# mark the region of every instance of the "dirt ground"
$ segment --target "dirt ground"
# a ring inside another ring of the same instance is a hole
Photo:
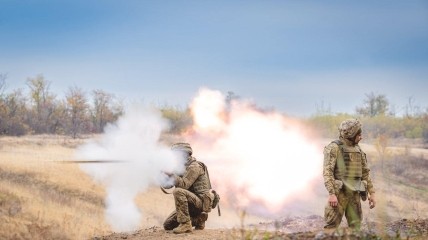
[[[389,223],[384,226],[374,223],[370,223],[371,226],[365,225],[361,231],[355,231],[346,227],[342,227],[336,230],[324,230],[318,226],[322,225],[322,218],[312,216],[308,218],[283,219],[283,221],[270,223],[261,223],[262,226],[275,225],[276,230],[271,229],[257,230],[260,228],[232,229],[215,229],[195,230],[191,233],[179,234],[175,234],[170,231],[166,231],[159,227],[155,226],[130,233],[116,233],[106,236],[102,236],[91,238],[94,240],[145,239],[187,239],[191,240],[204,239],[210,240],[219,239],[317,239],[321,240],[344,239],[415,239],[420,240],[428,238],[428,219],[416,219],[412,220],[404,219]],[[314,227],[319,228],[308,231],[287,232],[294,227],[296,229],[302,229]],[[305,219],[309,221],[301,221]]]

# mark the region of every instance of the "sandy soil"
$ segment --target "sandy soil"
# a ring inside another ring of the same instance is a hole
[[[187,239],[191,240],[204,239],[290,239],[318,239],[322,240],[341,239],[416,239],[420,240],[428,238],[428,219],[412,219],[414,220],[403,219],[389,223],[383,226],[379,224],[373,223],[363,226],[362,231],[357,231],[344,227],[334,230],[325,230],[317,226],[316,229],[305,231],[297,231],[289,232],[285,230],[290,224],[301,229],[308,228],[312,228],[308,225],[316,223],[316,225],[322,224],[322,219],[313,216],[306,218],[307,222],[301,221],[302,218],[289,219],[282,221],[272,223],[263,223],[263,225],[276,225],[276,230],[267,230],[247,229],[243,230],[239,229],[209,229],[182,234],[174,234],[170,231],[166,231],[158,227],[153,227],[130,233],[114,233],[110,235],[91,238],[95,240],[144,239]]]

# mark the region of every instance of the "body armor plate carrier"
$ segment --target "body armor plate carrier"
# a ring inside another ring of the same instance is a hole
[[[365,187],[361,181],[362,175],[362,168],[363,154],[364,154],[358,145],[352,146],[347,146],[343,144],[340,140],[332,141],[339,146],[340,153],[337,157],[337,161],[334,171],[334,177],[339,180],[343,182],[345,189],[358,192],[365,191]]]

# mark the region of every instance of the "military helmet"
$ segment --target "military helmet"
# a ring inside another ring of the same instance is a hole
[[[338,129],[339,129],[340,135],[341,136],[347,139],[350,139],[355,137],[361,130],[362,125],[358,119],[347,119],[341,123]]]
[[[189,143],[179,142],[180,143],[176,143],[172,145],[171,149],[174,150],[179,151],[183,151],[189,154],[189,156],[192,155],[193,152],[191,147]]]

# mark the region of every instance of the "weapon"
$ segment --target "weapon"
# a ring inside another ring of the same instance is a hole
[[[165,188],[161,186],[160,189],[161,189],[163,193],[168,194],[172,194],[172,192],[169,192],[165,189],[171,189],[169,188]]]
[[[57,163],[67,164],[71,164],[76,163],[80,164],[99,163],[127,163],[130,161],[114,160],[66,160],[62,161],[53,161]]]

